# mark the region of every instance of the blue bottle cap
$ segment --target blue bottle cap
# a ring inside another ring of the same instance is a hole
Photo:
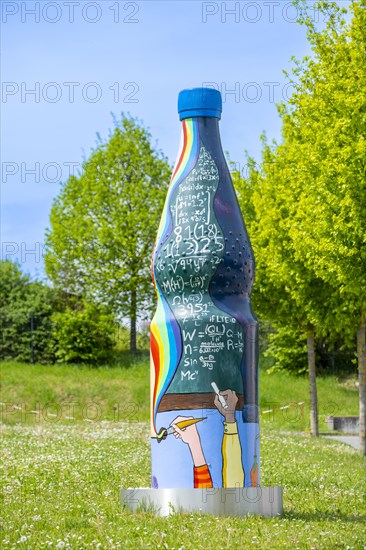
[[[212,117],[221,119],[222,103],[221,93],[219,91],[212,88],[194,88],[192,89],[185,89],[180,92],[178,98],[178,111],[180,118],[180,120],[188,118],[201,116],[204,117]]]

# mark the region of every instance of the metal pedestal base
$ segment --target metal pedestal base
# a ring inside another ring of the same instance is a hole
[[[170,489],[132,488],[121,490],[121,500],[122,504],[133,511],[150,512],[160,516],[165,516],[175,513],[189,513],[196,512],[220,516],[229,516],[260,515],[266,517],[282,516],[283,512],[283,500],[282,487],[261,487],[251,488],[228,488],[194,489],[190,488]]]

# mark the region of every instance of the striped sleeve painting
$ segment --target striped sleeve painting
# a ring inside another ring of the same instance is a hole
[[[170,206],[172,197],[180,182],[186,177],[196,164],[199,154],[199,137],[196,119],[186,119],[182,121],[183,127],[183,139],[175,168],[173,172],[156,240],[153,256],[153,279],[157,294],[157,309],[151,324],[151,351],[153,364],[152,397],[151,401],[153,430],[157,433],[156,416],[160,402],[172,379],[179,363],[182,351],[182,339],[179,326],[169,305],[156,279],[155,272],[156,266],[155,261],[156,255],[169,237],[173,229],[173,220]]]

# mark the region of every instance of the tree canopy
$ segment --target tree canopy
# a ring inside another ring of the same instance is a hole
[[[128,317],[131,323],[131,351],[136,350],[136,323],[138,314],[149,311],[152,307],[154,291],[151,283],[150,266],[153,246],[170,176],[171,167],[163,154],[152,145],[150,134],[138,120],[122,114],[120,121],[115,120],[115,127],[108,140],[98,139],[97,147],[83,164],[80,176],[72,176],[66,181],[53,205],[50,218],[51,226],[47,236],[46,271],[55,285],[70,293],[103,303],[119,318]]]
[[[365,453],[365,390],[366,264],[366,184],[365,171],[366,149],[366,99],[365,95],[366,73],[365,53],[366,39],[366,16],[363,2],[356,1],[351,4],[352,20],[348,24],[342,17],[342,10],[334,2],[320,2],[319,7],[327,17],[325,28],[318,31],[309,13],[306,2],[298,1],[302,8],[300,22],[306,25],[313,55],[296,62],[291,77],[295,90],[288,103],[278,106],[282,120],[282,142],[269,145],[264,141],[261,170],[256,169],[253,159],[248,182],[237,176],[236,182],[244,211],[248,200],[251,204],[248,208],[249,228],[257,261],[257,282],[255,288],[255,300],[261,313],[293,328],[294,326],[334,341],[341,336],[346,343],[357,341],[360,390],[360,432]]]

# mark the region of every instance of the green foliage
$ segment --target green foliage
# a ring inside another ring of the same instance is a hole
[[[130,330],[126,327],[121,325],[117,327],[115,336],[116,340],[116,349],[119,351],[128,351],[130,348]],[[149,350],[150,344],[150,336],[149,331],[145,329],[137,331],[136,336],[136,343],[138,351],[145,351]]]
[[[277,156],[282,159],[284,179],[288,183],[286,204],[292,221],[289,236],[293,245],[295,259],[301,259],[305,266],[339,291],[339,306],[332,312],[337,315],[347,308],[352,316],[356,312],[366,311],[366,181],[365,174],[366,140],[365,98],[366,66],[364,62],[366,14],[362,2],[352,2],[353,19],[347,26],[335,4],[322,1],[323,9],[332,10],[325,31],[318,32],[310,20],[305,19],[314,56],[295,67],[294,74],[298,81],[295,92],[291,98],[287,109],[282,107],[284,144],[277,148]],[[354,317],[349,325],[354,326]]]
[[[82,362],[95,363],[109,360],[115,344],[115,335],[116,329],[113,317],[102,306],[84,303],[79,298],[61,293],[38,281],[31,281],[29,275],[23,274],[18,265],[8,260],[0,262],[0,307],[1,325],[0,358],[26,362],[51,363],[55,361],[78,363]]]
[[[301,22],[307,26],[308,37],[313,49],[313,56],[295,62],[292,79],[295,91],[288,104],[278,106],[283,122],[282,143],[269,145],[264,137],[261,168],[257,168],[252,158],[248,160],[249,174],[247,180],[236,176],[234,180],[249,231],[256,259],[256,280],[253,293],[254,308],[260,317],[271,320],[279,331],[272,339],[272,351],[280,355],[282,364],[291,365],[290,355],[298,363],[303,340],[309,330],[315,330],[318,340],[323,340],[329,348],[341,339],[347,347],[355,344],[355,333],[365,310],[366,288],[366,183],[365,174],[366,140],[365,100],[366,65],[363,60],[365,41],[365,11],[359,2],[352,2],[353,20],[348,26],[342,18],[342,12],[334,2],[319,2],[321,12],[326,15],[327,23],[323,31],[317,31],[306,2],[298,1],[301,11]],[[291,346],[285,359],[285,342]]]
[[[118,317],[130,317],[132,333],[135,329],[137,316],[152,310],[154,294],[150,271],[151,255],[165,197],[171,169],[165,157],[152,146],[150,133],[137,120],[123,115],[120,121],[115,121],[115,127],[107,142],[99,139],[98,146],[84,163],[82,171],[78,177],[72,176],[63,186],[52,207],[50,219],[51,227],[47,235],[46,271],[56,286],[67,292],[85,296],[92,301],[99,301],[108,307]]]
[[[264,357],[269,359],[268,373],[279,371],[286,371],[297,376],[306,373],[308,369],[307,356],[306,337],[299,328],[287,324],[275,326],[276,330],[272,330],[268,335],[268,344],[264,352]],[[323,375],[330,374],[334,375],[344,373],[342,374],[354,373],[356,364],[355,353],[355,346],[346,345],[341,341],[336,341],[331,344],[326,339],[318,338],[315,342],[315,351],[316,357],[317,373]]]
[[[275,364],[267,371],[270,373],[279,370],[285,370],[294,374],[299,374],[306,373],[308,368],[307,363],[307,356],[306,337],[297,329],[288,325],[279,326],[277,330],[269,335],[269,346],[264,355],[273,359]]]
[[[50,362],[54,361],[55,341],[52,334],[51,312],[57,305],[58,298],[55,292],[48,286],[38,281],[31,281],[29,276],[22,273],[18,265],[8,260],[0,261],[0,306],[1,326],[0,359],[12,359],[29,362],[32,360],[32,349],[35,362]]]
[[[53,327],[52,332],[54,339],[57,341],[55,354],[58,362],[69,363],[86,363],[95,364],[106,361],[111,358],[112,350],[114,346],[114,335],[115,327],[113,317],[110,315],[99,306],[88,304],[82,309],[72,309],[68,306],[65,311],[53,313],[52,318]]]

